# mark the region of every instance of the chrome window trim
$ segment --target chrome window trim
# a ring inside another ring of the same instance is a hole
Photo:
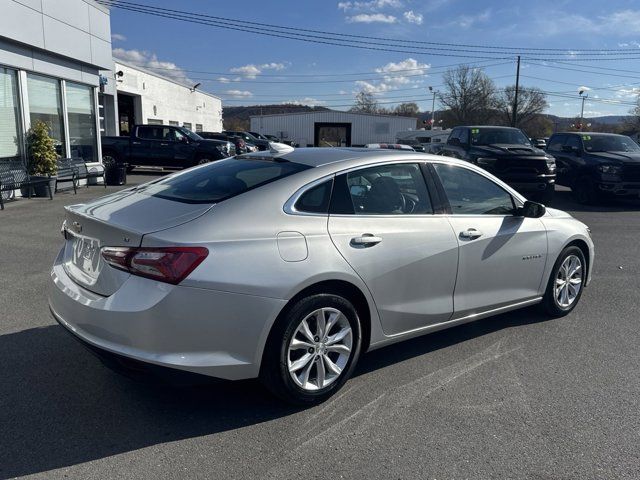
[[[285,203],[282,210],[287,214],[292,215],[305,216],[328,217],[330,213],[317,213],[300,211],[295,208],[295,204],[300,197],[308,190],[332,178],[355,171],[359,170],[387,164],[408,163],[435,163],[460,167],[469,170],[482,176],[500,187],[522,204],[526,201],[526,198],[499,179],[490,177],[488,173],[481,169],[470,164],[469,165],[461,164],[459,160],[454,162],[447,161],[446,157],[435,158],[412,158],[373,160],[369,163],[364,164],[339,170],[335,172],[324,176],[300,187]],[[474,217],[491,218],[489,217],[502,218],[511,217],[512,215],[457,214],[450,213],[444,214],[425,214],[391,215],[369,214],[357,214],[336,214],[330,215],[335,217],[390,218],[413,218],[442,216],[445,217]]]

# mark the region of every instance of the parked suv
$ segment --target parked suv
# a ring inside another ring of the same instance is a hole
[[[538,197],[544,202],[548,202],[552,198],[555,187],[556,167],[554,157],[535,147],[531,144],[529,138],[520,130],[515,128],[495,126],[461,126],[453,129],[439,154],[468,161],[485,169],[522,193]]]
[[[129,136],[123,136],[115,137],[111,136],[101,137],[101,142],[104,162],[127,163],[129,171],[138,166],[146,166],[180,168],[187,168],[198,164],[202,164],[228,157],[230,153],[229,148],[233,145],[228,142],[215,140],[206,140],[184,127],[160,125],[135,125]]]
[[[269,150],[269,141],[257,138],[248,132],[236,131],[225,131],[222,133],[239,136],[246,142],[254,145],[261,151]]]
[[[245,141],[241,137],[220,132],[200,132],[199,135],[206,139],[219,140],[232,142],[235,148],[234,155],[229,156],[233,156],[236,154],[240,154],[247,153],[247,146]]]
[[[558,184],[570,187],[577,201],[586,204],[595,203],[604,197],[625,196],[640,196],[640,148],[630,137],[614,134],[583,132],[555,133],[549,140],[547,151],[556,157]]]

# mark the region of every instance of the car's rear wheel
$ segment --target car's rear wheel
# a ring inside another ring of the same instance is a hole
[[[556,261],[549,280],[543,301],[543,305],[547,313],[555,317],[564,316],[571,312],[576,306],[580,299],[586,279],[587,271],[585,258],[582,250],[575,246],[570,246],[563,250]]]
[[[202,165],[210,162],[211,160],[208,158],[201,158],[197,161],[197,165]]]
[[[324,401],[336,392],[350,376],[359,356],[361,347],[361,326],[357,311],[347,299],[333,294],[317,294],[302,299],[285,312],[277,321],[268,341],[263,359],[260,377],[265,386],[277,396],[291,403],[306,405],[310,405]]]

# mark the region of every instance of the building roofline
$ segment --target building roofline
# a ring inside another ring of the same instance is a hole
[[[94,0],[84,0],[85,2],[93,6],[101,11],[106,14],[110,15],[110,9],[107,7],[103,5],[98,3]]]
[[[353,112],[337,110],[328,109],[324,110],[301,112],[282,113],[274,114],[254,115],[250,115],[249,118],[271,117],[282,116],[300,115],[311,114],[334,113],[375,117],[402,118],[403,119],[418,120],[417,117],[409,117],[405,116],[384,114],[380,114],[361,112]]]
[[[164,75],[159,74],[151,70],[118,58],[114,56],[113,59],[115,69],[115,64],[121,64],[129,68],[143,72],[161,79],[175,84],[188,89],[192,89],[192,86],[181,82]],[[203,94],[221,101],[221,97],[211,93],[204,90],[198,89],[197,92]]]

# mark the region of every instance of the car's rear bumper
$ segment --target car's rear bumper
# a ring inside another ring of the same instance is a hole
[[[58,322],[86,344],[102,351],[144,363],[231,380],[253,378],[258,375],[263,348],[271,325],[286,302],[278,299],[164,284],[132,275],[116,293],[108,297],[97,295],[79,286],[70,279],[57,260],[51,272],[49,299],[51,311]]]

